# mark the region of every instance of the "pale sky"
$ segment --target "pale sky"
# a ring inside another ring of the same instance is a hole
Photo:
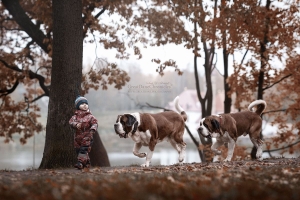
[[[140,67],[142,73],[149,74],[157,74],[156,69],[158,65],[155,63],[151,62],[151,60],[159,57],[162,63],[170,59],[175,60],[180,70],[186,69],[194,72],[193,66],[194,58],[192,51],[187,49],[182,45],[169,44],[162,46],[156,47],[140,48],[143,56],[139,61],[136,56],[131,56],[130,60],[122,61],[115,58],[116,54],[116,50],[109,50],[105,49],[99,44],[84,44],[83,61],[83,66],[92,66],[92,65],[97,57],[99,58],[106,59],[110,62],[116,62],[120,66],[128,66],[128,62]],[[120,20],[120,16],[116,15],[117,14],[109,15],[106,11],[101,17],[101,23],[110,23],[110,24],[114,21],[120,23],[127,23],[123,20]],[[217,66],[218,71],[222,74],[224,74],[223,69],[223,65],[222,48],[216,51],[215,61]],[[202,57],[198,58],[198,69],[199,73],[203,73],[204,55],[202,52]],[[234,58],[237,63],[241,62],[241,60],[245,51],[241,51],[236,53],[235,51]],[[233,73],[233,68],[231,67],[233,64],[233,57],[229,55],[229,74]],[[271,65],[278,67],[282,67],[283,63],[278,60],[274,59]],[[187,30],[193,30],[193,26],[187,20],[185,23]],[[284,2],[272,4],[277,6],[284,7],[285,3],[289,1],[284,1]],[[251,54],[248,52],[246,59],[251,58]],[[265,0],[261,2],[262,6],[266,4]],[[131,54],[133,55],[133,51]]]
[[[121,66],[123,66],[129,63],[133,63],[135,66],[139,66],[142,73],[149,74],[157,74],[156,69],[158,65],[150,60],[157,58],[160,58],[161,62],[164,62],[170,59],[175,60],[180,70],[186,70],[194,71],[193,67],[194,57],[192,50],[184,48],[183,45],[168,44],[163,46],[156,47],[140,48],[143,56],[139,61],[136,56],[131,56],[130,60],[120,60],[115,58],[116,54],[116,50],[110,50],[104,49],[101,45],[97,44],[97,48],[95,44],[84,44],[83,59],[83,66],[91,66],[94,62],[97,57],[99,58],[106,59],[110,62],[115,62]],[[222,50],[216,50],[217,56],[215,56],[215,60],[217,63],[217,68],[220,73],[223,74],[223,65]],[[203,68],[204,60],[204,54],[202,54],[202,57],[198,58],[198,70],[200,74],[204,72]],[[243,54],[235,53],[235,60],[241,60]],[[231,55],[229,58],[229,66],[232,66],[233,60]],[[229,71],[230,75],[234,69],[230,69]],[[172,67],[170,70],[174,70]]]
[[[177,46],[173,44],[166,45],[158,47],[141,48],[142,53],[143,57],[141,59],[137,59],[137,56],[133,56],[128,60],[121,61],[121,60],[115,58],[116,54],[116,50],[109,50],[105,49],[98,44],[97,49],[95,44],[84,44],[83,59],[83,65],[92,65],[96,57],[106,59],[111,62],[115,62],[119,64],[123,62],[124,63],[133,63],[136,65],[140,66],[141,72],[148,74],[157,74],[156,70],[157,64],[151,61],[151,60],[156,58],[160,58],[162,62],[166,61],[170,59],[175,60],[178,66],[182,70],[186,69],[193,70],[193,55],[191,50],[186,49],[181,45]]]

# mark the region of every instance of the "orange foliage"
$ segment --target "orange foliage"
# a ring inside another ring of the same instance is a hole
[[[228,55],[233,55],[237,52],[247,52],[251,55],[250,59],[240,63],[234,60],[232,76],[227,80],[231,89],[228,95],[236,96],[234,105],[238,109],[244,108],[251,101],[255,99],[258,92],[259,75],[263,72],[263,95],[268,104],[267,113],[263,116],[268,118],[271,123],[278,125],[281,136],[273,143],[290,141],[291,136],[298,138],[300,126],[299,112],[300,98],[299,84],[300,77],[299,68],[300,58],[295,48],[299,41],[299,13],[297,1],[291,1],[283,7],[278,7],[268,0],[269,6],[259,5],[256,0],[221,1],[217,6],[211,1],[200,1],[195,5],[195,1],[184,1],[178,0],[170,1],[154,0],[145,5],[143,1],[127,0],[120,1],[112,0],[99,1],[89,0],[83,0],[83,42],[89,43],[98,42],[107,49],[117,49],[116,59],[129,59],[131,48],[138,59],[142,58],[141,50],[137,44],[144,46],[158,46],[170,43],[183,44],[185,48],[192,49],[195,56],[200,58],[203,50],[223,48],[224,40]],[[52,14],[51,1],[5,0],[0,3],[1,42],[0,61],[0,101],[1,116],[0,127],[2,136],[7,137],[7,141],[11,140],[11,135],[16,132],[22,134],[22,143],[28,137],[42,128],[37,122],[38,110],[32,103],[41,97],[49,95],[51,72],[52,40]],[[92,67],[82,79],[82,87],[83,93],[87,93],[90,88],[99,89],[107,89],[107,84],[113,84],[118,90],[130,80],[126,72],[118,68],[116,64],[107,62],[98,58]],[[162,75],[167,67],[173,67],[178,74],[182,74],[174,60],[161,61],[153,58],[153,62],[158,64],[157,72]],[[6,6],[10,2],[20,3],[21,8],[17,13],[26,15],[29,22],[17,21]],[[23,100],[16,102],[10,97],[17,87],[22,84],[25,89],[24,95],[29,103],[29,108]],[[118,13],[118,21],[112,16],[110,23],[104,23],[101,16],[104,12],[111,16]],[[30,25],[34,33],[39,33],[37,38],[33,38],[23,29]],[[278,61],[282,62],[282,67],[274,66]],[[207,74],[211,75],[212,69],[208,69]],[[225,38],[221,37],[224,32]],[[189,30],[193,26],[193,31]]]

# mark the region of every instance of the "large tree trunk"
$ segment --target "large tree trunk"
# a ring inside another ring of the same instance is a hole
[[[71,117],[74,113],[74,102],[77,95],[80,94],[80,89],[82,74],[82,57],[83,53],[82,30],[83,25],[82,20],[82,1],[73,0],[69,1],[53,0],[53,53],[50,97],[48,109],[48,116],[46,130],[46,139],[43,157],[40,167],[41,168],[71,167],[76,161],[76,157],[74,147],[74,130],[71,129],[68,122]],[[105,149],[98,134],[95,135],[95,139],[90,156],[91,160],[93,166],[110,166],[106,150]]]
[[[74,164],[76,159],[73,142],[74,136],[68,122],[74,111],[74,102],[77,94],[79,93],[82,74],[82,57],[83,53],[82,30],[83,25],[82,18],[82,1],[74,0],[62,1],[64,0],[53,0],[53,56],[52,65],[51,86],[48,110],[48,116],[46,130],[46,139],[43,157],[40,168],[70,167]]]

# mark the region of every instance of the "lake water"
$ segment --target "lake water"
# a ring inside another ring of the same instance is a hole
[[[39,167],[43,155],[45,139],[45,133],[36,134],[35,138],[29,138],[26,145],[20,145],[18,135],[14,136],[14,142],[7,144],[3,144],[3,137],[0,141],[0,170],[25,170]],[[100,122],[98,130],[103,143],[107,151],[111,166],[117,166],[140,165],[145,162],[145,158],[139,158],[133,155],[132,150],[134,142],[130,139],[121,139],[114,133],[113,126],[115,119],[116,113],[112,112],[109,116],[108,114],[102,116],[98,116]],[[172,148],[170,144],[166,142],[157,144],[151,162],[152,165],[170,165],[178,163],[178,154],[176,150]],[[193,143],[189,135],[185,132],[184,136],[184,140],[187,144],[185,163],[200,163],[200,158],[196,147]],[[197,141],[199,141],[199,137],[196,130],[199,127],[194,119],[199,119],[199,113],[189,113],[189,119],[186,123]],[[251,150],[252,146],[248,136],[244,137],[242,136],[238,138],[237,145],[240,146],[245,146]],[[147,148],[143,146],[140,152],[147,152]],[[291,157],[296,156],[285,153],[283,157]],[[265,152],[262,157],[267,158],[270,156]],[[272,156],[281,156],[276,151]],[[270,133],[275,131],[270,129]],[[296,153],[299,157],[299,152]]]
[[[35,142],[35,147],[33,146],[34,142],[33,138],[29,138],[26,145],[20,145],[18,139],[13,142],[8,144],[4,144],[3,141],[0,141],[0,170],[19,170],[34,169],[38,168],[42,159],[44,147],[44,136],[41,134],[36,135]],[[132,140],[128,139],[121,139],[113,135],[111,136],[107,135],[101,137],[103,143],[107,151],[111,166],[119,166],[140,165],[145,162],[145,158],[139,158],[132,154],[133,143],[134,144]],[[153,155],[151,162],[152,165],[170,165],[178,163],[178,154],[176,150],[172,148],[170,144],[168,143],[163,144],[159,143],[156,148]],[[188,146],[186,150],[186,155],[185,162],[187,163],[200,162],[200,158],[195,146],[195,145],[188,143]],[[141,152],[147,152],[147,147],[142,147]]]
[[[44,148],[43,139],[43,135],[38,135],[36,141],[37,145],[33,149],[33,138],[29,139],[27,145],[19,145],[17,140],[15,143],[5,144],[2,141],[0,144],[0,170],[18,170],[35,169],[39,167],[42,157]],[[103,143],[106,144],[106,148],[110,162],[111,166],[121,166],[140,165],[145,162],[145,158],[139,158],[133,155],[132,151],[133,143],[130,139],[118,139],[114,138],[108,137],[102,137]],[[168,142],[164,144],[160,143],[157,146],[154,152],[153,157],[151,161],[151,165],[172,165],[178,163],[178,154],[176,150],[172,148]],[[185,163],[201,163],[200,158],[197,150],[194,144],[188,142],[187,145]],[[245,137],[238,140],[238,145],[242,146],[246,146],[250,144],[249,138]],[[143,146],[140,152],[147,152],[147,148]],[[284,154],[284,157],[293,157],[293,155],[288,154]],[[269,156],[266,152],[263,155],[264,158],[268,158]],[[272,153],[273,156],[281,156],[278,154]]]
[[[0,162],[0,170],[23,170],[35,168],[38,168],[42,158],[42,152],[36,152],[34,162],[33,161],[33,152],[27,151],[21,151],[19,152],[11,152],[2,158]],[[135,156],[130,152],[126,153],[127,152],[108,152],[108,156],[110,161],[111,166],[119,166],[140,165],[145,162],[145,158],[139,158]],[[170,165],[178,163],[178,154],[175,150],[171,149],[169,150],[155,151],[152,158],[151,163],[153,165]],[[186,152],[186,156],[185,163],[191,163],[195,162],[199,164],[200,160],[198,152],[189,150]]]

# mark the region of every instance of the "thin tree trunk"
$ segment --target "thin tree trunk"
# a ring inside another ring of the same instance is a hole
[[[262,41],[260,41],[260,50],[261,64],[261,68],[259,73],[258,82],[258,86],[257,99],[263,99],[263,89],[265,73],[265,69],[268,61],[268,59],[266,55],[266,45],[268,42],[268,34],[270,18],[267,16],[265,19],[265,25],[264,36]],[[251,151],[251,157],[252,159],[256,159],[256,155],[257,149],[254,145]],[[268,11],[270,9],[271,1],[269,0],[267,0],[266,5],[266,10]],[[260,135],[260,139],[263,139],[263,136],[261,131]]]
[[[230,113],[231,111],[232,100],[228,93],[230,91],[230,87],[228,83],[227,84],[228,74],[228,54],[229,56],[227,49],[227,42],[226,33],[226,29],[222,31],[222,37],[223,55],[224,73],[224,80],[223,78],[224,84],[224,113]],[[226,4],[225,0],[222,0],[221,5],[221,9],[223,9],[224,8]]]
[[[195,35],[194,44],[195,42],[194,51],[194,73],[196,85],[197,96],[199,101],[201,105],[201,117],[205,116],[206,114],[205,100],[202,98],[201,94],[201,90],[199,78],[198,72],[197,57],[198,43],[198,39]],[[197,147],[201,161],[202,162],[206,162],[205,153],[204,151],[199,149],[199,144],[197,141],[197,144],[195,143]],[[197,30],[197,21],[194,21],[194,32],[196,36]],[[196,4],[198,4],[197,0],[195,0],[194,5],[195,3],[195,7],[199,5]],[[203,145],[205,145],[204,143]]]
[[[227,84],[228,74],[228,55],[227,50],[225,45],[225,50],[223,47],[223,52],[224,68],[224,113],[230,113],[231,111],[232,100],[228,93],[230,91],[230,87],[228,83]]]
[[[231,98],[228,94],[229,90],[230,92],[230,87],[228,83],[227,84],[228,72],[228,56],[226,44],[227,42],[226,36],[226,32],[224,31],[222,35],[223,45],[223,55],[224,73],[224,113],[230,113],[231,109],[231,106],[232,102]]]

